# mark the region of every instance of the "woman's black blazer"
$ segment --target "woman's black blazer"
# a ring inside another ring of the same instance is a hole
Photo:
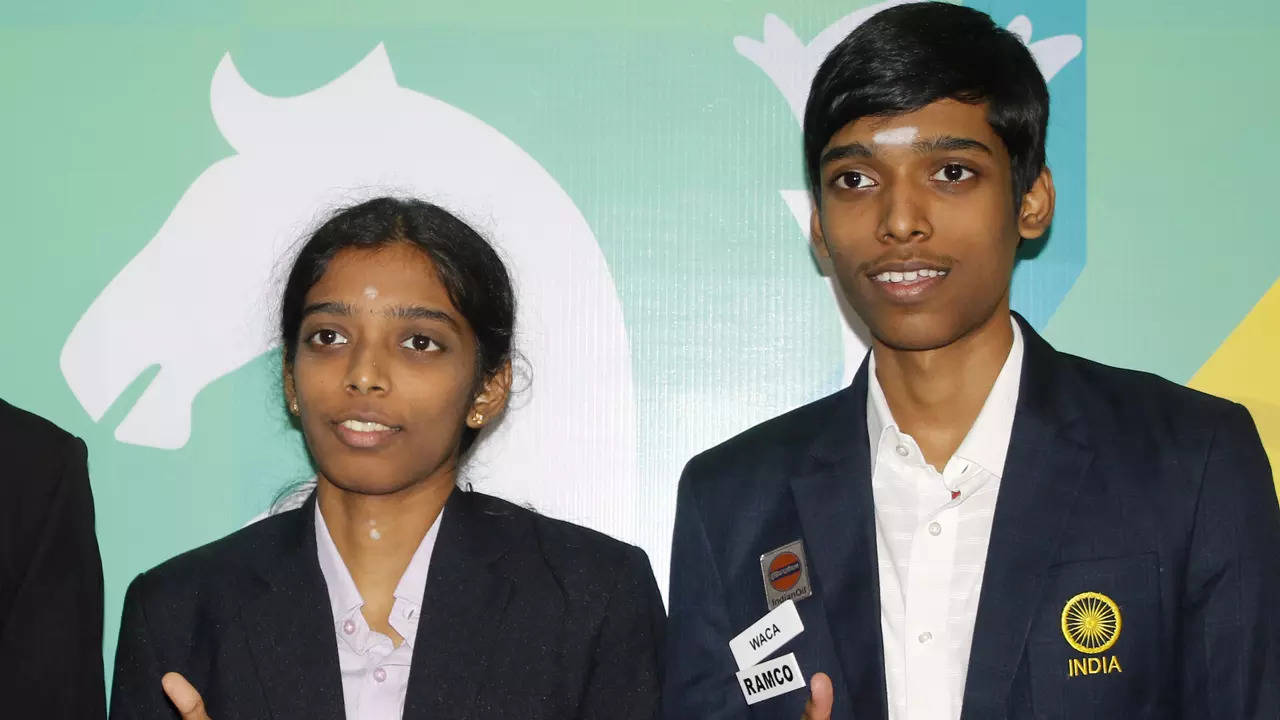
[[[522,720],[583,718],[651,719],[657,711],[665,613],[644,551],[588,529],[550,519],[488,495],[456,489],[448,500],[429,569],[404,710],[404,719],[517,718]],[[166,671],[180,671],[201,692],[212,720],[339,719],[345,715],[332,614],[315,544],[314,494],[303,507],[262,520],[218,541],[179,556],[135,578],[126,593],[109,715],[114,720],[176,717],[159,681]]]

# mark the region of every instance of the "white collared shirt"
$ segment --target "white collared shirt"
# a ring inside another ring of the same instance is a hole
[[[395,648],[390,636],[371,630],[361,611],[364,601],[333,541],[317,502],[315,510],[316,541],[320,565],[326,584],[332,609],[347,720],[397,720],[402,717],[412,658],[429,566],[443,511],[439,514],[421,542],[396,587],[389,623],[405,641]]]
[[[1021,329],[1014,320],[1012,347],[974,424],[941,473],[926,463],[917,442],[897,427],[878,380],[873,352],[868,369],[867,423],[870,442],[885,669],[890,720],[956,720],[960,716],[968,663],[997,496],[1012,431],[1022,369],[1023,345]]]

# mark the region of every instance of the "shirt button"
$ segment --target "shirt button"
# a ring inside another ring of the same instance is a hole
[[[373,676],[376,682],[381,683],[385,681],[387,676],[385,669],[381,667],[378,668],[373,671]]]
[[[897,454],[902,457],[907,457],[910,453],[909,449],[904,445],[897,445],[896,450]]]
[[[935,536],[939,536],[942,531],[942,527],[939,523],[935,521],[930,523],[927,528],[930,535]]]
[[[932,637],[933,637],[931,633],[926,631],[922,633],[918,636],[918,642],[921,644],[925,644],[931,641]]]
[[[407,608],[404,612],[405,617],[410,620],[414,619],[417,611],[413,608]]]
[[[356,626],[353,620],[347,619],[343,624],[343,632],[349,635],[353,634],[356,630]]]

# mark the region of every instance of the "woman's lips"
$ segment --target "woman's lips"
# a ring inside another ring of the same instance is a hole
[[[349,420],[334,424],[335,433],[343,443],[353,448],[364,449],[376,448],[388,444],[400,432],[400,428],[369,421]]]

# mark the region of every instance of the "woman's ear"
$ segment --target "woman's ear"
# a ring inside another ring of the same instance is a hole
[[[1022,200],[1018,216],[1018,226],[1020,237],[1026,239],[1037,239],[1047,231],[1054,215],[1056,192],[1050,170],[1046,166],[1041,171]]]
[[[512,366],[509,360],[504,365],[485,380],[480,391],[476,396],[467,415],[466,422],[469,427],[477,430],[496,419],[505,409],[510,393],[512,382]]]
[[[295,416],[300,416],[300,409],[298,403],[292,364],[289,361],[282,353],[283,383],[286,403],[290,413]]]

